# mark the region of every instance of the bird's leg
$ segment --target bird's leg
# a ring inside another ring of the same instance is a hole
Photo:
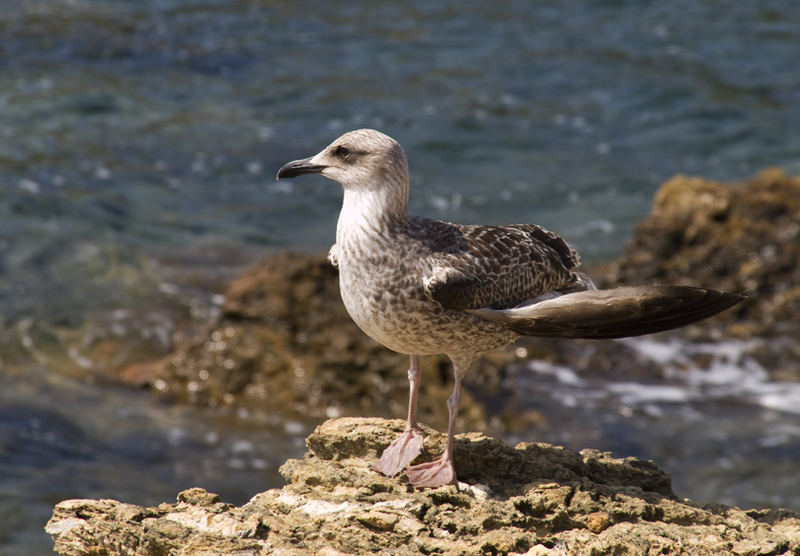
[[[407,473],[411,484],[416,487],[430,487],[434,488],[448,484],[457,484],[454,466],[454,441],[456,420],[460,403],[461,391],[461,382],[468,365],[462,365],[454,361],[455,382],[453,391],[447,402],[449,418],[446,448],[440,459],[408,468]]]
[[[419,363],[417,355],[411,355],[408,373],[409,385],[409,401],[407,421],[405,431],[385,449],[377,463],[373,465],[372,469],[391,477],[406,468],[421,452],[423,444],[423,439],[417,421],[417,404],[419,380]]]

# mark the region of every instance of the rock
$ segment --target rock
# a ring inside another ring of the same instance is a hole
[[[121,372],[130,382],[144,383],[161,392],[202,405],[269,406],[271,411],[288,416],[334,417],[343,415],[404,416],[407,397],[407,358],[390,352],[365,336],[348,316],[339,298],[337,272],[324,257],[281,252],[256,265],[233,282],[227,290],[223,310],[204,335],[182,344],[173,355],[152,364],[138,364]],[[796,364],[800,354],[800,263],[800,180],[772,168],[742,184],[730,185],[694,177],[678,176],[665,183],[656,195],[652,213],[641,222],[621,258],[601,268],[588,270],[600,285],[679,283],[750,292],[748,300],[729,311],[671,334],[698,341],[715,341],[721,338],[756,339],[746,352],[768,370],[772,380],[798,380],[800,369]],[[526,429],[543,417],[527,409],[508,377],[517,361],[532,359],[591,371],[593,376],[654,376],[664,372],[661,363],[640,356],[623,342],[523,339],[517,346],[482,357],[467,376],[461,418],[464,426],[497,433]],[[453,385],[449,362],[444,357],[423,357],[420,419],[440,429],[447,423],[446,399]],[[691,361],[700,368],[710,363],[702,352]],[[497,411],[490,419],[486,412]]]
[[[778,169],[768,169],[743,184],[724,184],[696,177],[676,176],[664,184],[657,193],[651,214],[638,224],[634,236],[619,259],[610,266],[608,283],[662,282],[695,284],[735,291],[748,291],[749,299],[719,317],[729,322],[747,320],[754,326],[748,333],[761,335],[781,331],[786,327],[796,332],[800,325],[793,317],[800,307],[800,177],[790,177]]]
[[[590,449],[575,453],[556,446],[524,443],[512,448],[498,440],[474,433],[457,437],[456,463],[461,485],[413,491],[402,474],[392,480],[369,470],[377,455],[403,427],[402,421],[343,418],[324,422],[307,440],[308,451],[302,460],[289,460],[281,469],[288,485],[257,494],[248,503],[237,507],[220,502],[217,496],[197,488],[178,494],[178,503],[145,508],[111,500],[69,500],[59,503],[45,529],[54,539],[56,552],[63,555],[116,554],[144,555],[235,554],[368,554],[376,552],[399,554],[693,554],[797,554],[800,550],[800,517],[783,510],[744,510],[718,505],[699,506],[673,496],[669,477],[652,463],[629,458],[619,459]],[[422,460],[437,457],[445,436],[428,430]]]
[[[634,236],[619,259],[609,266],[605,284],[615,285],[647,282],[693,284],[735,291],[746,291],[749,297],[744,302],[712,319],[689,327],[685,333],[695,340],[718,339],[722,337],[748,339],[759,338],[769,341],[757,342],[749,352],[776,380],[799,380],[800,370],[796,363],[800,354],[797,339],[800,335],[800,321],[796,317],[800,310],[800,177],[789,177],[781,169],[770,168],[742,184],[725,184],[696,177],[676,176],[664,184],[657,193],[651,214],[638,224]]]
[[[357,415],[397,416],[405,414],[408,388],[407,376],[408,358],[386,349],[363,334],[348,316],[339,296],[337,271],[324,257],[283,252],[267,259],[232,282],[226,293],[222,313],[201,336],[185,343],[171,356],[148,365],[140,364],[124,369],[121,374],[137,384],[144,382],[157,391],[201,405],[235,405],[239,407],[269,407],[271,411],[291,417]],[[446,400],[452,388],[452,371],[445,357],[425,357],[421,363],[425,379],[421,385],[420,418],[439,427],[447,424]],[[468,427],[485,428],[489,426],[483,408],[467,394],[462,403],[462,414]],[[515,356],[509,352],[500,352],[480,363],[484,368],[500,366]]]

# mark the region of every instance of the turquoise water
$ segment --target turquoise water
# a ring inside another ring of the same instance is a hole
[[[69,447],[76,430],[86,437],[78,454],[45,451],[0,476],[16,476],[46,457],[53,470],[38,481],[4,481],[0,513],[12,516],[23,492],[37,491],[35,516],[0,534],[0,544],[43,551],[49,546],[38,519],[61,497],[104,495],[146,504],[162,500],[184,486],[177,471],[138,490],[117,484],[113,473],[98,472],[131,457],[112,438],[123,420],[108,419],[110,408],[132,404],[153,417],[136,420],[129,437],[164,439],[164,419],[201,440],[188,443],[188,453],[203,454],[205,428],[234,434],[243,426],[210,416],[199,432],[143,395],[88,385],[109,366],[160,356],[168,351],[178,322],[213,316],[225,281],[269,251],[290,248],[325,250],[332,241],[341,192],[338,185],[318,177],[275,183],[274,172],[285,161],[313,154],[346,129],[369,126],[390,133],[405,147],[412,167],[412,213],[462,222],[538,222],[566,236],[591,262],[613,258],[649,206],[659,183],[679,172],[726,180],[742,179],[771,164],[800,173],[800,64],[800,14],[791,3],[684,1],[649,3],[616,1],[480,2],[354,2],[30,0],[22,3],[5,0],[0,15],[0,369],[4,386],[0,421],[10,444],[30,442],[30,424],[44,408],[55,431],[61,418]],[[233,501],[242,501],[246,483],[213,484]],[[305,429],[274,424],[288,447]],[[769,476],[732,502],[761,503],[753,493],[769,484]],[[606,430],[625,448],[626,426]],[[124,347],[112,356],[101,357],[103,341]],[[166,460],[179,467],[187,452],[175,451]],[[235,448],[223,443],[218,460],[228,461]],[[659,423],[650,429],[657,461]],[[143,460],[161,452],[142,443]],[[796,450],[797,435],[789,433],[786,451]],[[726,422],[735,424],[739,411],[725,411]],[[277,484],[264,477],[253,490]],[[693,497],[691,480],[680,494]],[[75,487],[64,487],[66,476],[75,477]],[[796,492],[783,497],[797,507]],[[52,368],[70,369],[55,379]]]

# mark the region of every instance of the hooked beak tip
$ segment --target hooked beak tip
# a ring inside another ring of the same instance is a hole
[[[297,160],[287,163],[279,169],[276,175],[276,181],[285,178],[292,178],[303,174],[320,173],[327,167],[323,165],[313,164],[309,163],[313,157]]]

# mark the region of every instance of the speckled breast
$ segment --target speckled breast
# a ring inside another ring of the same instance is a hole
[[[447,310],[435,301],[428,298],[424,292],[419,268],[407,268],[403,265],[395,265],[384,257],[365,257],[356,263],[343,253],[339,260],[341,296],[347,311],[356,323],[367,335],[394,351],[409,354],[424,354],[445,353],[451,356],[471,358],[511,342],[517,338],[516,334],[496,324],[462,312]]]

